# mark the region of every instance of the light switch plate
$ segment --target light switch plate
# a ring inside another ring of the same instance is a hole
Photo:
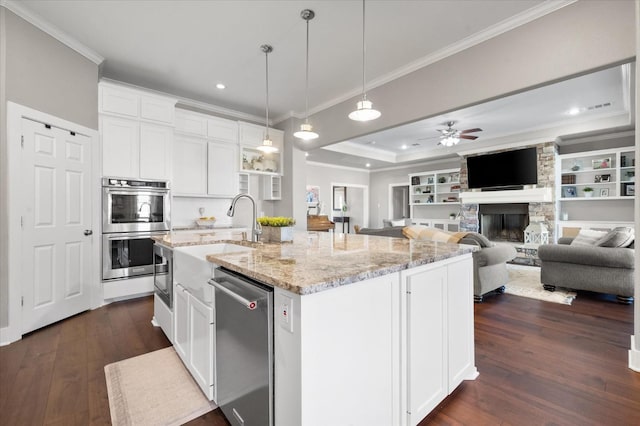
[[[292,315],[293,309],[293,299],[289,297],[281,295],[278,299],[277,309],[278,321],[281,327],[287,331],[293,334],[293,319]]]

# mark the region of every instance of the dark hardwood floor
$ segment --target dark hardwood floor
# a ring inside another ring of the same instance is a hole
[[[613,298],[581,291],[571,307],[508,295],[485,297],[485,302],[475,306],[476,362],[480,375],[477,380],[464,383],[423,421],[420,425],[640,425],[640,374],[627,369],[627,355],[633,328],[633,306],[618,305]],[[161,330],[152,326],[153,299],[149,297],[113,304],[78,315],[27,335],[19,342],[0,348],[0,425],[98,425],[111,423],[103,368],[107,364],[169,346]],[[218,409],[192,421],[189,425],[229,425]]]

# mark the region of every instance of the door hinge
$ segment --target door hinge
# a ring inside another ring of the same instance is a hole
[[[24,298],[25,297],[21,296],[21,306],[24,306]]]
[[[21,223],[20,224],[22,229],[24,226],[24,219],[22,215],[20,218],[20,221]]]
[[[24,135],[21,135],[21,148],[24,148]]]
[[[47,129],[51,129],[51,125],[49,124],[44,123],[45,128]]]

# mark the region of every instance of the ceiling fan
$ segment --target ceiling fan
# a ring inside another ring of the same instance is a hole
[[[474,140],[478,138],[478,136],[470,135],[468,134],[478,132],[483,130],[479,128],[468,129],[460,131],[452,127],[457,121],[449,121],[442,124],[448,128],[436,130],[441,133],[439,145],[450,147],[457,144],[461,139]]]

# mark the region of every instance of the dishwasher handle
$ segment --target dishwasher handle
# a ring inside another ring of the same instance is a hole
[[[218,282],[213,279],[209,279],[208,283],[217,289],[221,291],[241,304],[250,310],[255,310],[257,306],[257,301],[253,300],[249,300],[245,298],[230,290]]]

